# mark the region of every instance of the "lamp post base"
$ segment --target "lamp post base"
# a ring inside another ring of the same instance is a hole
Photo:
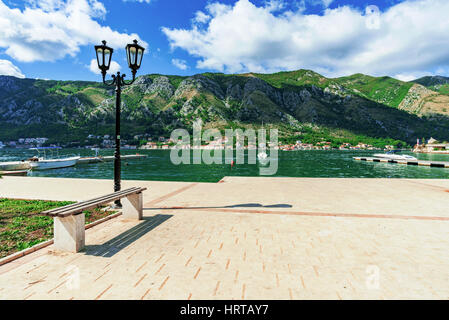
[[[118,201],[115,201],[113,205],[110,207],[113,209],[122,209],[122,205],[120,201],[121,200],[116,200]]]

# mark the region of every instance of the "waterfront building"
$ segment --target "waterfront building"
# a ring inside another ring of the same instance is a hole
[[[439,143],[436,139],[432,138],[430,138],[427,143],[428,144],[418,144],[415,146],[413,151],[419,153],[438,153],[449,154],[449,143]]]

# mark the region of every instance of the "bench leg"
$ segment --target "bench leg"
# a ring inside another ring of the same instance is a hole
[[[142,193],[138,193],[140,194],[136,194],[130,195],[123,199],[122,204],[123,212],[122,214],[124,219],[141,220],[142,220],[143,216],[143,197]]]
[[[64,251],[73,252],[78,252],[84,248],[85,244],[85,214],[79,214],[66,217],[54,217],[54,245],[55,249]]]

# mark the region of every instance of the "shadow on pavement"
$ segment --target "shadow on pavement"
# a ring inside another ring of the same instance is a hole
[[[85,248],[85,255],[107,257],[111,257],[137,240],[166,221],[172,217],[172,215],[156,215],[152,217],[144,217],[143,222],[110,240],[100,245],[87,245]]]

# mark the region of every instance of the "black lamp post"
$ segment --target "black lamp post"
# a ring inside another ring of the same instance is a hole
[[[112,81],[106,81],[105,79],[107,71],[109,70],[112,57],[113,49],[107,46],[106,45],[106,41],[102,40],[102,45],[95,46],[96,55],[99,69],[101,70],[103,82],[106,85],[111,86],[115,86],[116,90],[116,132],[114,160],[114,192],[120,191],[121,187],[121,166],[120,143],[120,120],[121,98],[121,88],[124,86],[130,85],[134,82],[137,71],[140,67],[145,49],[139,45],[137,40],[134,40],[133,43],[126,46],[126,52],[128,65],[132,73],[132,80],[129,82],[125,82],[126,75],[119,72],[116,75],[112,74]],[[115,203],[115,208],[121,208],[121,203],[119,199]]]

